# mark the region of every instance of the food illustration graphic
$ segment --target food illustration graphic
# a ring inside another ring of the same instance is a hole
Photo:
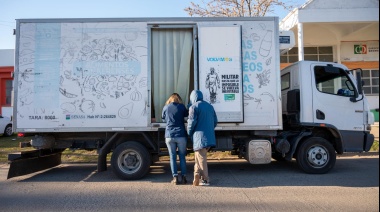
[[[118,116],[123,119],[127,119],[131,116],[133,109],[133,102],[129,103],[121,107],[118,112]]]

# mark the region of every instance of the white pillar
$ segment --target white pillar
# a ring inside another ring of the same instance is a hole
[[[341,63],[341,45],[339,40],[338,43],[336,47],[336,53],[337,51],[336,57],[337,57],[334,61],[334,62]]]
[[[299,61],[305,60],[304,59],[304,53],[303,36],[303,25],[302,23],[298,23],[298,49]]]

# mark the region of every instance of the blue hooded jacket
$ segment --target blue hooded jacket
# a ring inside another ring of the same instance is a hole
[[[214,129],[217,125],[218,120],[214,109],[212,105],[205,101],[203,101],[203,95],[201,91],[197,90],[193,90],[190,96],[190,103],[192,104],[189,108],[189,113],[187,129],[188,134],[192,139],[194,152],[203,148],[214,147],[216,146],[216,142],[215,133]]]

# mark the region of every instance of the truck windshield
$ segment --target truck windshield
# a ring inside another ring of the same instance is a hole
[[[314,69],[315,78],[317,89],[317,90],[321,92],[330,94],[343,96],[352,97],[355,95],[354,91],[354,87],[352,82],[343,69],[337,68],[336,67],[336,71],[331,71],[331,69],[326,69],[325,66],[316,66]]]

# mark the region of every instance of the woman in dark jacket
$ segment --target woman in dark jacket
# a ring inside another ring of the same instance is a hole
[[[182,101],[181,97],[177,93],[173,93],[169,98],[166,103],[163,109],[162,114],[162,119],[166,122],[165,139],[168,150],[170,157],[170,163],[173,179],[170,183],[177,184],[182,183],[183,185],[187,183],[186,175],[187,171],[186,166],[186,157],[187,135],[184,123],[184,118],[188,116],[188,112]],[[176,163],[177,155],[177,147],[180,163],[181,175],[180,182],[178,176],[177,161]]]

